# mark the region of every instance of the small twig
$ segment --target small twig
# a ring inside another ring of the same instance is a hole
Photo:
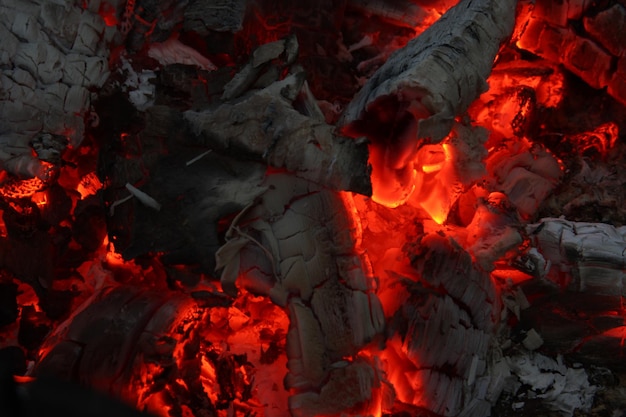
[[[205,156],[212,152],[212,150],[208,150],[204,152],[190,160],[186,162],[186,166],[190,166],[192,164],[196,162]]]
[[[237,226],[232,226],[233,230],[237,232],[241,236],[247,239],[258,246],[267,256],[272,264],[273,273],[276,278],[280,277],[274,257],[270,250],[267,248],[260,242],[248,234],[244,232]]]
[[[234,218],[229,226],[229,227],[225,235],[226,240],[230,240],[232,238],[233,234],[233,230],[238,230],[237,225],[242,217],[253,207],[256,205],[256,201],[252,201],[241,210]]]
[[[114,214],[114,208],[119,205],[120,205],[133,198],[133,196],[132,194],[122,199],[114,201],[112,205],[110,206],[109,215],[112,217]]]
[[[140,202],[146,206],[151,208],[157,211],[160,211],[162,205],[153,198],[146,193],[138,189],[131,184],[130,183],[126,183],[125,187],[131,194],[137,198]]]

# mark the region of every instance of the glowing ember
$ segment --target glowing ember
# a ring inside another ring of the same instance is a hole
[[[32,173],[18,170],[24,161],[0,149],[0,288],[9,296],[0,298],[0,348],[17,347],[24,368],[11,372],[25,393],[47,374],[80,382],[158,417],[245,416],[283,417],[436,415],[481,417],[511,397],[519,403],[531,398],[556,411],[590,410],[593,392],[585,371],[602,359],[609,369],[625,351],[624,305],[626,229],[605,223],[626,221],[619,197],[605,199],[604,181],[624,187],[619,165],[623,155],[623,43],[600,23],[626,14],[617,3],[609,8],[590,2],[520,2],[512,36],[512,2],[472,1],[453,9],[454,1],[241,2],[163,2],[150,8],[145,0],[82,2],[77,14],[94,17],[81,37],[51,46],[17,23],[8,30],[20,58],[33,44],[67,68],[22,63],[6,82],[10,97],[30,85],[44,85],[49,98],[66,97],[58,110],[93,123],[85,132],[63,118],[53,132],[86,136],[81,146],[66,146],[66,136],[51,134],[20,142]],[[574,202],[593,206],[600,197],[611,217],[603,223],[571,222],[563,218],[541,219],[572,178],[598,190],[577,195]],[[72,65],[89,75],[106,62],[111,64],[109,81],[89,89],[65,85]],[[89,49],[90,33],[117,51],[74,65],[70,59]],[[73,94],[95,99],[83,108],[72,108]],[[356,190],[356,178],[365,183],[363,195],[342,190]],[[557,381],[541,389],[545,374]]]

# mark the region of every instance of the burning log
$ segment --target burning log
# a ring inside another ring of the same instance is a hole
[[[626,47],[621,36],[624,16],[626,16],[626,9],[623,5],[615,4],[601,11],[594,16],[581,19],[584,10],[589,7],[589,1],[564,1],[557,7],[551,6],[552,2],[546,1],[539,1],[526,20],[520,24],[518,46],[555,63],[559,63],[594,88],[608,87],[607,91],[622,104],[626,103],[624,87],[626,80],[622,65],[615,66],[615,61],[621,61]],[[590,36],[578,34],[572,23],[574,19],[580,21]]]
[[[393,125],[394,120],[385,120],[385,113],[377,114],[381,103],[394,104],[394,110],[400,109],[393,115],[399,119],[412,114],[418,126],[416,139],[430,138],[433,142],[440,142],[449,132],[454,117],[465,112],[473,100],[487,88],[485,81],[491,70],[494,58],[504,39],[510,35],[514,22],[515,1],[502,2],[484,1],[463,1],[458,5],[452,8],[427,30],[396,53],[371,77],[344,112],[341,123],[345,125],[353,124],[358,131],[360,122],[367,125],[369,117],[384,126]]]
[[[620,222],[621,178],[620,130],[624,128],[623,108],[600,91],[592,93],[602,117],[564,128],[582,113],[574,102],[591,90],[559,65],[619,99],[625,71],[622,39],[611,29],[625,19],[622,5],[576,1],[523,3],[513,42],[498,50],[511,28],[515,1],[464,0],[423,34],[395,54],[367,83],[360,79],[399,45],[431,23],[434,15],[450,6],[451,1],[359,0],[286,2],[135,0],[32,2],[0,5],[0,31],[8,40],[1,50],[4,116],[0,122],[2,167],[12,174],[39,177],[26,181],[0,173],[0,327],[0,344],[19,350],[22,376],[32,364],[40,383],[49,372],[94,386],[163,417],[200,416],[432,415],[457,417],[506,415],[522,401],[568,414],[589,408],[595,390],[594,365],[604,364],[621,373],[623,365],[614,360],[623,353],[624,234],[622,229],[550,219],[528,227],[524,225],[558,206],[554,215],[568,214],[602,201],[602,219]],[[341,136],[331,123],[364,82],[340,121],[346,134],[362,133],[370,138],[376,186],[390,186],[387,199],[371,198],[367,143]],[[482,90],[496,53],[500,54],[489,92],[467,108]],[[88,130],[91,99],[97,94],[98,128]],[[575,181],[566,192],[559,186],[563,179],[589,183],[581,196]],[[108,43],[120,44],[127,49],[109,58]],[[118,66],[103,89],[101,82],[111,63]],[[249,60],[236,74],[234,68],[251,49]],[[72,146],[81,140],[85,126],[89,139],[78,149]],[[550,39],[566,51],[560,57]],[[614,356],[600,356],[605,346]],[[576,219],[595,216],[587,210]],[[534,60],[526,50],[546,58]]]
[[[394,201],[405,201],[411,192],[408,179],[413,171],[411,161],[422,143],[438,143],[449,133],[455,117],[464,113],[477,96],[487,89],[486,80],[501,43],[510,35],[514,22],[515,0],[503,2],[489,1],[464,1],[452,8],[422,34],[392,55],[386,63],[372,76],[347,107],[340,122],[350,134],[367,135],[373,142],[374,183],[386,184],[378,199],[392,205]]]
[[[46,375],[52,375],[63,380],[75,380],[120,399],[141,409],[156,413],[166,406],[173,415],[181,415],[185,409],[201,410],[211,416],[218,416],[218,410],[235,409],[248,403],[254,381],[248,373],[255,373],[255,365],[247,360],[246,354],[238,354],[230,351],[216,341],[224,327],[236,326],[235,320],[223,322],[221,316],[233,316],[231,301],[217,294],[197,291],[188,296],[169,292],[159,292],[126,286],[103,289],[93,302],[48,338],[42,348],[43,356],[39,362],[35,373],[45,381]],[[272,362],[264,364],[258,357],[252,360],[260,367],[270,367]],[[255,384],[257,389],[263,384]]]
[[[178,334],[178,330],[188,325],[196,326],[209,321],[191,300],[175,297],[168,299],[158,294],[128,287],[121,287],[116,289],[106,289],[100,293],[95,301],[73,319],[65,331],[61,330],[48,339],[42,348],[45,353],[39,363],[35,374],[42,375],[49,374],[68,380],[74,379],[134,404],[146,400],[143,381],[147,376],[158,386],[163,386],[167,381],[170,368],[175,367],[174,351],[180,344],[191,342],[198,329],[193,329],[189,335]],[[173,314],[176,310],[182,314]]]
[[[288,307],[291,323],[287,337],[287,348],[289,373],[285,381],[287,387],[297,392],[290,400],[290,407],[295,416],[312,416],[317,414],[319,405],[330,413],[340,412],[372,399],[371,391],[357,390],[354,398],[340,398],[330,404],[327,397],[334,394],[335,378],[380,386],[380,378],[371,364],[344,363],[345,357],[356,356],[361,348],[382,332],[385,322],[380,303],[373,291],[373,284],[367,276],[358,254],[354,252],[353,226],[348,222],[343,203],[337,194],[305,181],[282,174],[275,174],[266,179],[267,190],[260,198],[259,203],[246,209],[236,217],[227,234],[227,243],[217,252],[218,268],[222,269],[222,284],[225,291],[234,292],[236,284],[254,293],[268,296],[278,305]]]
[[[621,369],[623,365],[620,359],[624,352],[622,341],[624,330],[622,313],[626,274],[626,227],[616,228],[607,224],[572,222],[560,219],[543,219],[541,223],[528,226],[532,244],[536,250],[533,257],[538,275],[554,285],[552,289],[541,289],[546,294],[540,297],[524,313],[527,323],[537,329],[544,340],[546,350],[566,355],[578,361]],[[539,288],[529,284],[526,293],[535,294]]]
[[[498,377],[497,373],[491,372],[491,354],[500,307],[495,288],[488,275],[472,262],[470,255],[449,238],[436,235],[426,235],[418,239],[407,248],[408,256],[419,277],[417,282],[408,283],[409,297],[396,314],[395,326],[402,340],[401,351],[413,365],[417,378],[422,381],[420,389],[403,389],[400,394],[400,401],[421,406],[443,416],[481,416],[498,397],[502,387],[491,379]],[[411,384],[404,376],[405,383]]]

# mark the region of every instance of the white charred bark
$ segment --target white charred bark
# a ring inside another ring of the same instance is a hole
[[[482,416],[498,398],[502,385],[499,372],[490,369],[493,343],[500,312],[500,302],[489,274],[473,263],[471,256],[452,239],[433,234],[421,237],[407,251],[412,265],[420,275],[419,282],[407,284],[411,295],[396,315],[395,323],[403,341],[402,351],[417,369],[416,379],[421,380],[423,393],[418,391],[414,394],[424,396],[427,408],[438,415],[449,416]]]
[[[306,116],[294,109],[292,102],[301,90],[304,80],[304,73],[299,73],[288,77],[239,101],[227,102],[217,108],[198,112],[189,111],[185,113],[185,118],[200,142],[218,150],[243,154],[258,160],[263,160],[271,166],[286,169],[297,176],[337,190],[350,190],[367,195],[371,195],[367,147],[365,141],[346,138],[336,135],[333,127],[316,118]]]
[[[416,118],[418,126],[417,139],[427,138],[434,142],[442,140],[450,131],[454,117],[465,112],[472,101],[487,88],[486,81],[501,43],[512,31],[514,23],[516,0],[499,1],[493,0],[464,0],[452,8],[418,37],[396,52],[371,78],[348,106],[342,117],[341,123],[359,131],[369,123],[369,119],[376,119],[381,125],[393,125],[393,120],[383,120],[386,111],[380,107],[392,103],[403,113],[409,114]],[[400,119],[395,113],[391,118]]]
[[[607,224],[597,223],[571,222],[563,219],[546,218],[539,223],[527,227],[534,252],[530,253],[537,275],[546,279],[524,284],[524,291],[534,301],[522,313],[521,317],[525,327],[534,327],[544,341],[542,348],[545,352],[564,355],[586,364],[604,366],[620,370],[624,369],[622,358],[625,352],[623,341],[626,334],[623,318],[623,300],[626,293],[626,227],[617,228]]]
[[[275,174],[268,177],[265,183],[267,190],[260,198],[257,204],[245,210],[235,219],[227,236],[227,243],[216,253],[218,268],[222,269],[222,282],[224,290],[232,292],[239,286],[258,294],[269,296],[275,303],[288,309],[291,322],[287,338],[288,374],[285,380],[287,388],[297,392],[290,402],[294,416],[314,416],[324,409],[333,415],[371,398],[371,390],[362,389],[341,391],[345,394],[336,397],[339,381],[347,383],[344,387],[365,384],[369,387],[380,385],[378,373],[372,364],[345,362],[345,358],[357,356],[360,349],[382,332],[385,322],[381,304],[375,294],[372,279],[366,275],[361,257],[355,250],[355,241],[352,234],[355,228],[338,194],[306,181],[284,174]]]
[[[81,8],[81,2],[67,1],[34,1],[6,0],[0,6],[0,36],[2,43],[0,50],[0,64],[4,69],[0,74],[0,168],[18,176],[27,177],[42,176],[42,168],[37,158],[32,156],[32,142],[41,134],[65,135],[73,146],[77,146],[82,140],[91,98],[89,88],[101,87],[108,75],[108,44],[115,37],[116,27],[107,27],[97,12],[99,2],[86,2],[86,9]]]

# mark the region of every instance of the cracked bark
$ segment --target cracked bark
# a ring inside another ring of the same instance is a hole
[[[391,56],[388,60],[368,81],[347,107],[340,122],[351,130],[365,133],[371,125],[393,126],[396,120],[406,117],[414,118],[418,126],[417,136],[411,140],[426,139],[439,143],[448,133],[455,116],[464,113],[472,101],[487,88],[486,81],[501,43],[509,36],[514,24],[516,1],[464,0],[450,10],[419,36]],[[392,106],[394,110],[384,110],[388,106]]]
[[[275,83],[238,101],[224,103],[216,108],[199,112],[187,111],[184,116],[196,137],[196,141],[224,152],[244,154],[254,159],[262,161],[276,168],[284,168],[298,176],[337,190],[350,190],[367,195],[371,195],[367,146],[364,140],[355,140],[337,135],[333,126],[328,125],[322,120],[302,114],[293,108],[293,102],[302,88],[304,81],[304,73],[298,73]]]

